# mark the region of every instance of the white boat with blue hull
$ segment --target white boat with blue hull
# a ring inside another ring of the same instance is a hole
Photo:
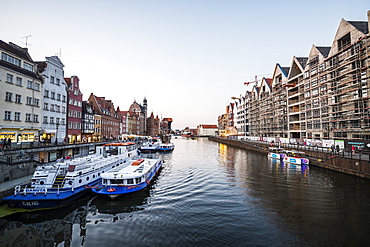
[[[158,172],[162,165],[162,161],[157,157],[150,157],[144,158],[144,157],[139,159],[131,161],[114,168],[107,172],[102,175],[102,181],[96,186],[91,189],[95,194],[106,195],[113,199],[121,195],[134,192],[143,189],[148,186],[151,181]]]
[[[19,185],[15,187],[14,194],[2,199],[5,202],[11,207],[16,207],[30,209],[39,209],[60,207],[65,205],[80,197],[86,192],[88,192],[90,186],[94,186],[101,181],[101,175],[115,167],[131,160],[132,158],[137,157],[137,149],[135,143],[115,143],[97,147],[96,153],[85,157],[61,160],[62,161],[41,165],[37,167],[29,184],[25,185]]]
[[[157,137],[151,137],[153,138],[149,138],[147,142],[144,143],[142,147],[140,147],[140,151],[143,152],[148,152],[150,153],[158,151],[158,149],[161,143],[161,139]]]
[[[175,145],[172,143],[163,143],[159,145],[158,150],[160,152],[170,152],[174,150]]]
[[[285,163],[287,163],[299,165],[309,165],[309,159],[305,157],[302,157],[306,154],[305,153],[301,151],[291,150],[279,150],[279,152],[276,152],[276,150],[272,150],[273,152],[268,153],[268,157],[273,159],[277,159],[281,160]]]

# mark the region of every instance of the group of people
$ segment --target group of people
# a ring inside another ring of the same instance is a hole
[[[11,140],[9,137],[8,139],[4,138],[6,139],[1,139],[0,142],[0,149],[5,149],[3,150],[7,149],[11,149]]]
[[[333,144],[331,147],[331,148],[332,153],[336,154],[335,153],[339,154],[340,149],[339,145],[336,145],[335,148]]]

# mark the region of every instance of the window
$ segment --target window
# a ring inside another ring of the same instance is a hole
[[[27,103],[25,104],[29,105],[32,105],[32,98],[31,97],[27,97]]]
[[[13,83],[13,75],[9,74],[7,74],[7,77],[6,82],[11,83]]]
[[[50,106],[50,111],[54,111],[53,112],[55,111],[55,106],[56,105],[52,104]]]
[[[39,91],[40,91],[40,84],[39,83],[35,83],[34,86],[34,90]]]
[[[55,99],[55,92],[51,92],[51,99]]]
[[[39,122],[38,119],[38,115],[34,114],[36,115],[33,115],[33,122]]]
[[[21,121],[21,113],[19,112],[15,112],[14,119],[16,121]]]
[[[43,118],[43,123],[46,124],[48,123],[48,118],[49,117],[45,116]]]
[[[73,113],[72,110],[69,110],[68,115],[69,117],[73,117]]]
[[[54,79],[55,79],[52,75],[50,78],[50,83],[54,84]]]
[[[22,100],[22,96],[18,94],[16,94],[15,98],[15,102],[18,103],[22,103],[21,98]]]
[[[12,93],[10,92],[6,92],[6,96],[5,101],[12,101]]]
[[[56,118],[56,123],[60,123],[60,118]]]
[[[58,77],[56,80],[56,85],[60,85],[60,79]]]
[[[5,111],[5,115],[4,120],[11,120],[11,111]]]
[[[20,62],[21,62],[20,60],[16,58],[11,56],[4,53],[2,53],[2,60],[3,60],[10,63],[15,65],[19,67],[20,67]]]
[[[73,103],[73,99],[70,98],[69,100],[69,104],[72,105]]]
[[[27,88],[32,89],[33,89],[33,82],[32,81],[28,81],[27,86]]]
[[[63,117],[60,124],[65,124],[65,119]]]
[[[60,106],[59,105],[55,105],[56,109],[56,112],[60,112]]]
[[[39,106],[39,99],[34,98],[34,103],[33,101],[34,105],[35,106]]]
[[[57,100],[60,101],[61,101],[61,94],[57,94]]]
[[[45,98],[49,98],[49,91],[47,90],[44,91],[44,96]]]
[[[16,85],[21,86],[22,86],[22,78],[18,77],[16,79]]]
[[[50,123],[53,124],[54,124],[54,117],[50,117]]]
[[[28,70],[29,71],[33,72],[33,65],[29,64],[30,63],[23,62],[23,65],[24,69]]]
[[[48,106],[49,108],[48,103],[44,103],[43,109],[45,110],[49,110],[48,108]]]
[[[26,115],[26,120],[24,121],[28,122],[31,122],[31,115],[32,114],[28,113]]]
[[[66,102],[66,97],[67,96],[63,95],[63,100],[61,101]]]
[[[62,113],[65,113],[66,112],[66,108],[64,107],[62,107]]]
[[[72,129],[72,122],[68,122],[68,128],[71,129]]]

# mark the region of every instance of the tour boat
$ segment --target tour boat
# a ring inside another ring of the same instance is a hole
[[[89,191],[89,186],[94,186],[101,181],[101,175],[115,167],[124,163],[128,162],[133,158],[137,157],[138,153],[135,143],[132,142],[128,143],[120,143],[108,144],[98,147],[96,153],[85,157],[67,159],[59,160],[56,162],[40,165],[37,167],[29,184],[16,186],[13,195],[3,198],[8,206],[21,208],[32,209],[53,208],[63,206],[73,201],[85,193]]]
[[[286,154],[285,154],[283,149],[282,148],[270,147],[268,148],[271,152],[268,153],[268,157],[273,159],[277,159],[281,160],[285,158],[286,156]]]
[[[164,152],[169,151],[173,151],[175,146],[174,145],[173,143],[163,143],[159,145],[158,150],[159,151]]]
[[[102,181],[96,186],[91,188],[92,192],[102,195],[106,195],[113,199],[121,195],[134,192],[145,188],[150,182],[162,166],[162,161],[157,157],[149,157],[147,158],[140,158],[136,160],[132,160],[126,164],[120,165],[101,175]]]
[[[305,157],[302,157],[305,153],[301,151],[291,150],[286,150],[286,155],[283,159],[284,163],[287,163],[299,165],[309,165],[309,159]]]
[[[152,137],[154,138],[149,138],[147,142],[142,145],[144,146],[140,147],[140,149],[141,152],[154,152],[158,151],[158,149],[161,143],[161,139],[157,137]]]

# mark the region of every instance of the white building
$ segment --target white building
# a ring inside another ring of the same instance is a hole
[[[33,61],[28,52],[27,48],[22,48],[12,43],[6,43],[0,40],[0,102],[0,140],[9,138],[14,142],[29,142],[38,141],[39,134],[41,130],[42,106],[42,93],[43,81],[41,77],[37,72],[37,64]]]
[[[42,131],[42,140],[45,142],[50,142],[55,143],[55,138],[57,135],[58,142],[62,142],[66,136],[66,123],[67,101],[67,94],[66,89],[67,85],[64,79],[64,72],[63,68],[64,66],[60,59],[56,56],[52,56],[50,57],[46,57],[46,61],[42,62],[38,62],[39,71],[42,75],[44,79],[42,110],[43,108]]]
[[[202,124],[197,126],[197,135],[200,136],[213,136],[217,134],[218,129],[217,125],[208,125]]]

